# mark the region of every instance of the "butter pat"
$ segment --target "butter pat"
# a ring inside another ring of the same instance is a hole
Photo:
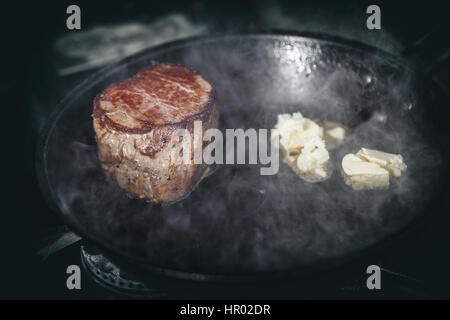
[[[387,153],[381,151],[362,148],[355,154],[347,154],[342,160],[342,171],[345,182],[353,188],[358,190],[363,189],[384,188],[389,186],[390,181],[390,177],[399,178],[406,169],[407,167],[401,155]]]
[[[366,189],[381,188],[385,188],[389,186],[389,172],[378,165],[378,164],[365,161],[353,154],[347,154],[342,161],[342,168],[344,179],[347,184],[353,188],[357,190]]]
[[[310,119],[303,117],[301,113],[297,112],[292,114],[282,114],[278,115],[278,121],[273,131],[272,129],[272,141],[276,139],[273,138],[279,138],[279,145],[288,153],[295,152],[299,153],[300,150],[305,144],[306,139],[316,136],[323,137],[323,128]]]
[[[327,176],[327,163],[329,159],[329,153],[325,147],[325,143],[323,139],[318,136],[315,136],[305,140],[305,143],[297,160],[297,167],[301,173],[305,174],[309,176],[311,180],[321,180]]]
[[[328,162],[329,158],[329,154],[325,146],[325,141],[323,140],[324,130],[322,127],[312,120],[304,117],[300,112],[291,114],[279,114],[277,123],[272,131],[271,139],[273,143],[280,143],[276,147],[281,148],[285,154],[284,161],[303,179],[309,182],[318,182],[327,178],[330,172]]]
[[[329,136],[334,139],[343,141],[346,137],[345,130],[341,127],[335,127],[335,128],[327,130],[326,133]]]
[[[324,121],[322,124],[324,129],[324,138],[328,149],[333,149],[339,146],[349,137],[350,133],[350,129],[346,126],[340,123],[328,121]]]
[[[380,166],[389,171],[390,175],[397,178],[401,177],[402,172],[406,170],[407,167],[403,160],[402,156],[398,154],[393,154],[375,150],[364,148],[362,148],[358,151],[357,156],[367,161],[378,164]]]

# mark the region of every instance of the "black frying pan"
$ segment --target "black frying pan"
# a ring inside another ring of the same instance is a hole
[[[385,243],[433,211],[440,199],[449,175],[445,165],[449,155],[445,144],[450,135],[441,110],[449,107],[449,100],[428,78],[401,59],[362,44],[328,37],[308,37],[274,34],[198,38],[179,41],[146,50],[114,65],[109,66],[87,79],[66,96],[43,136],[39,150],[38,172],[42,188],[62,217],[75,231],[105,249],[149,271],[185,278],[205,280],[247,279],[306,273],[340,264]],[[303,181],[282,162],[277,176],[259,176],[259,165],[223,165],[203,181],[187,199],[168,206],[157,205],[130,198],[105,178],[100,168],[91,117],[93,97],[112,83],[126,79],[155,62],[171,62],[184,64],[198,71],[216,87],[222,128],[273,128],[279,113],[300,111],[309,118],[340,122],[352,128],[352,137],[339,148],[329,152],[334,168],[331,177],[324,182],[313,184]],[[340,161],[345,153],[357,151],[362,146],[402,154],[408,166],[406,174],[386,190],[354,191],[344,183],[340,170]]]

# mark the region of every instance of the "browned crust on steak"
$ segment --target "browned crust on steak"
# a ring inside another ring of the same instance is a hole
[[[202,123],[201,132],[201,142],[206,129],[218,127],[219,114],[215,101],[215,95],[213,87],[197,73],[185,67],[171,64],[162,65],[169,74],[173,71],[183,69],[183,74],[191,72],[192,76],[181,77],[181,83],[187,93],[181,99],[178,91],[173,89],[177,84],[178,79],[172,81],[170,86],[164,86],[148,71],[158,66],[143,71],[128,80],[111,86],[94,99],[93,123],[99,150],[99,157],[106,174],[122,188],[132,195],[139,198],[146,198],[154,202],[173,202],[186,197],[208,172],[208,165],[189,162],[176,162],[177,155],[185,155],[192,160],[196,147],[185,150],[176,133],[178,129],[186,129],[191,135],[191,144],[194,145],[194,121],[199,119]],[[171,98],[162,103],[172,102],[178,113],[174,116],[177,121],[173,121],[174,114],[171,107],[165,109],[157,111],[157,116],[153,115],[154,108],[147,108],[149,112],[137,114],[132,110],[128,110],[131,106],[138,110],[142,103],[141,94],[147,96],[152,94],[157,91],[164,100],[164,95]],[[123,99],[122,91],[129,93],[137,92],[138,98],[129,100]],[[142,93],[142,84],[148,84],[151,81],[157,81],[148,87],[149,91]],[[123,117],[114,115],[116,109],[123,113],[128,113]],[[189,81],[200,81],[201,86],[190,85]],[[102,100],[109,103],[104,111],[101,105]],[[120,96],[119,100],[114,100],[114,95]],[[160,77],[166,77],[166,73],[160,73]],[[109,115],[108,112],[113,114],[113,120]],[[126,106],[119,105],[125,101]],[[140,121],[135,121],[134,115]],[[124,119],[124,122],[114,121]],[[116,106],[112,102],[119,102]],[[194,96],[193,101],[188,100]],[[196,91],[189,88],[196,88]]]
[[[157,80],[155,70],[158,72],[158,68],[164,67],[175,68],[169,72],[174,81],[178,81],[185,85],[192,85],[196,83],[196,77],[200,77],[203,81],[207,82],[199,73],[187,67],[176,64],[159,64],[150,68],[140,72],[131,78],[122,82],[111,85],[101,93],[96,96],[94,100],[93,117],[98,120],[101,126],[109,126],[115,130],[130,133],[145,133],[157,127],[172,125],[174,129],[183,127],[186,124],[196,120],[203,120],[209,117],[215,104],[216,96],[214,88],[211,86],[206,101],[201,103],[199,112],[195,112],[190,115],[185,117],[181,120],[172,123],[168,122],[159,123],[150,117],[146,119],[146,115],[135,120],[139,122],[140,126],[136,128],[132,128],[111,119],[100,105],[100,102],[106,101],[115,104],[110,94],[113,91],[121,91],[132,90],[137,86]],[[135,107],[137,101],[133,101],[133,97],[123,97],[124,102],[128,104],[128,106]],[[178,93],[173,100],[174,104],[178,103],[177,99],[192,99],[192,96],[184,96]],[[194,86],[194,90],[197,94],[202,88],[199,86]],[[163,95],[169,93],[163,91]],[[184,106],[179,106],[180,110]],[[137,114],[139,117],[143,114]],[[139,110],[132,110],[137,112]]]

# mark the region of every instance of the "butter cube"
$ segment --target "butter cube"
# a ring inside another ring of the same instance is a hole
[[[401,177],[402,172],[406,170],[407,167],[403,160],[402,156],[398,154],[393,154],[380,151],[365,148],[361,148],[356,155],[361,158],[367,161],[377,164],[383,168],[389,171],[392,176],[397,178]]]
[[[346,184],[357,190],[379,188],[385,188],[389,186],[389,172],[377,164],[376,163],[368,162],[353,154],[346,154],[342,161],[342,171]]]

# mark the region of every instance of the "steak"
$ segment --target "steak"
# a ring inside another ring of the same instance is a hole
[[[157,203],[172,202],[186,197],[208,172],[208,165],[176,160],[176,157],[193,160],[195,147],[187,149],[184,144],[184,139],[190,139],[191,146],[195,146],[194,135],[194,121],[201,121],[201,142],[206,129],[217,127],[219,114],[216,104],[214,88],[198,73],[184,66],[173,64],[158,64],[137,74],[129,79],[111,86],[95,97],[93,109],[93,123],[99,150],[99,157],[103,168],[109,177],[130,194],[135,197],[144,198]],[[186,129],[190,136],[181,137],[176,134],[179,129]]]

